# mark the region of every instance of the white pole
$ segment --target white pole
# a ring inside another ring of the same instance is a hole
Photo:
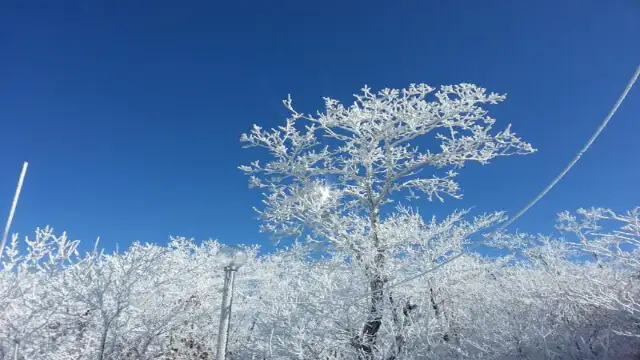
[[[15,212],[15,211],[22,187],[28,166],[28,162],[24,162],[21,174],[18,183],[14,197],[11,207],[9,215],[5,228],[0,246],[0,260],[2,257],[7,238],[8,237],[11,225]]]
[[[14,344],[14,349],[13,360],[18,360],[19,348],[20,342],[16,340]]]
[[[220,320],[216,358],[216,360],[225,360],[226,356],[226,351],[231,313],[231,306],[233,293],[234,277],[236,269],[232,266],[227,266],[225,269],[225,275],[223,291],[223,297],[221,309]]]

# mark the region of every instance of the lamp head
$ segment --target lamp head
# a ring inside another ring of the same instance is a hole
[[[238,246],[225,246],[219,252],[222,257],[222,262],[225,267],[230,267],[236,270],[245,264],[248,260],[248,255],[246,251],[242,248]]]

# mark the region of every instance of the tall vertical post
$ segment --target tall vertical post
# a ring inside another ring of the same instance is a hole
[[[15,340],[14,345],[14,349],[13,360],[18,360],[19,349],[20,343],[18,340]]]
[[[226,358],[227,346],[231,313],[234,279],[236,268],[232,266],[227,266],[224,268],[225,274],[223,290],[223,297],[221,309],[220,320],[216,358],[216,360],[225,360]]]
[[[8,218],[0,244],[0,258],[2,258],[3,253],[7,238],[8,237],[11,225],[15,212],[16,208],[20,195],[26,173],[28,167],[28,163],[24,162],[20,177],[18,183],[11,206],[10,211]]]

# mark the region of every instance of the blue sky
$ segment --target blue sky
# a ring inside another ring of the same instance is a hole
[[[508,95],[507,102],[489,109],[500,125],[513,124],[514,130],[540,150],[534,156],[502,158],[487,166],[470,166],[459,177],[465,200],[441,203],[417,203],[423,214],[443,214],[455,208],[475,206],[478,212],[503,209],[513,214],[541,190],[569,162],[610,109],[640,61],[640,1],[323,1],[239,2],[99,1],[0,2],[0,169],[0,210],[7,215],[22,161],[31,163],[12,230],[25,235],[38,226],[50,225],[90,244],[99,235],[104,247],[125,246],[134,240],[166,243],[169,234],[199,238],[216,238],[229,243],[267,243],[267,237],[259,234],[252,206],[259,205],[260,194],[247,188],[247,180],[236,167],[264,155],[258,151],[242,149],[238,137],[255,123],[268,127],[280,125],[287,115],[280,102],[290,92],[299,109],[312,113],[322,105],[322,95],[346,101],[365,84],[375,88],[404,86],[415,81],[435,85],[471,82]],[[567,177],[544,199],[511,228],[532,231],[551,231],[556,212],[595,205],[623,210],[640,204],[639,136],[640,132],[640,89],[635,89],[605,132]]]

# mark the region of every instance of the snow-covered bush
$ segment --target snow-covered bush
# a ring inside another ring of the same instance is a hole
[[[562,238],[521,234],[501,234],[523,245],[507,256],[489,257],[470,252],[414,280],[391,288],[381,305],[383,316],[391,320],[380,326],[375,356],[382,359],[633,359],[640,345],[637,302],[640,296],[633,248],[620,255],[592,257],[592,252],[598,241],[611,241],[614,236],[628,237],[616,229],[594,235]],[[96,251],[80,256],[75,251],[76,244],[46,228],[28,240],[26,253],[20,254],[17,237],[3,259],[4,267],[0,274],[0,359],[37,359],[212,359],[217,335],[222,280],[218,242],[209,241],[199,244],[184,238],[174,238],[167,247],[136,243],[124,252],[111,254]],[[258,248],[249,248],[250,260],[238,273],[229,348],[232,359],[357,359],[360,355],[353,346],[353,338],[359,334],[371,298],[361,263],[352,260],[350,252],[337,252],[319,259],[310,245],[298,244],[272,254],[258,256]],[[440,221],[425,222],[416,214],[407,212],[393,217],[386,226],[399,238],[421,239],[389,259],[387,265],[390,287],[434,263],[445,262],[457,235],[463,248],[465,238],[485,217],[466,222],[459,213]],[[566,231],[569,215],[562,214],[560,225]],[[635,221],[621,217],[621,227]]]

